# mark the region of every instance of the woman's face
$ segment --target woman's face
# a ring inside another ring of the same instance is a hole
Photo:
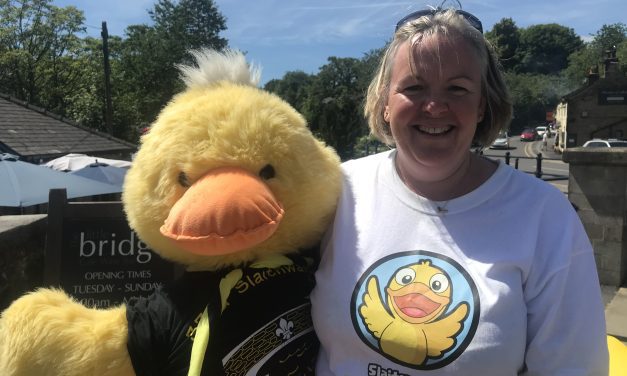
[[[389,95],[384,115],[385,120],[390,124],[391,130],[397,149],[397,162],[406,173],[410,173],[417,179],[428,181],[435,181],[447,178],[457,170],[468,156],[468,152],[478,123],[482,119],[485,107],[485,102],[481,88],[482,66],[475,52],[460,38],[446,38],[435,35],[426,38],[409,49],[409,42],[401,45],[395,57],[392,69]],[[415,66],[415,74],[411,71],[410,58]]]

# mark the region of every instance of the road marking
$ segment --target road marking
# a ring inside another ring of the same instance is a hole
[[[533,141],[525,143],[524,150],[525,156],[530,157],[535,157],[535,155],[533,151],[533,146],[535,142],[536,141]]]

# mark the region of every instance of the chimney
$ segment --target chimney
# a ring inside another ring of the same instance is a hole
[[[616,55],[616,46],[612,46],[611,48],[605,51],[607,56],[604,61],[605,69],[605,79],[610,78],[616,76],[619,72],[618,59]]]
[[[593,66],[595,67],[590,67],[587,74],[587,78],[586,82],[589,86],[590,85],[595,82],[599,79],[599,75],[598,66]]]

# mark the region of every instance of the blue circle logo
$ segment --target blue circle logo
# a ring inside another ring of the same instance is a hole
[[[380,354],[398,364],[418,370],[429,370],[441,368],[456,359],[466,348],[474,336],[478,323],[480,311],[480,304],[477,288],[467,272],[455,261],[449,257],[426,251],[409,251],[394,254],[381,259],[369,268],[361,277],[354,290],[351,301],[351,316],[354,328],[363,342]]]

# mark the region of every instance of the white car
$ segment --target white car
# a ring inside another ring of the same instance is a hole
[[[503,132],[501,132],[495,140],[490,146],[489,148],[492,149],[509,149],[510,145],[509,144],[509,138],[507,133]]]
[[[593,139],[584,143],[583,147],[590,148],[606,148],[623,147],[627,147],[627,141],[623,140],[613,139]]]
[[[550,138],[550,130],[545,126],[539,126],[535,128],[539,138],[541,139],[544,135],[545,133],[549,132],[548,135]]]

